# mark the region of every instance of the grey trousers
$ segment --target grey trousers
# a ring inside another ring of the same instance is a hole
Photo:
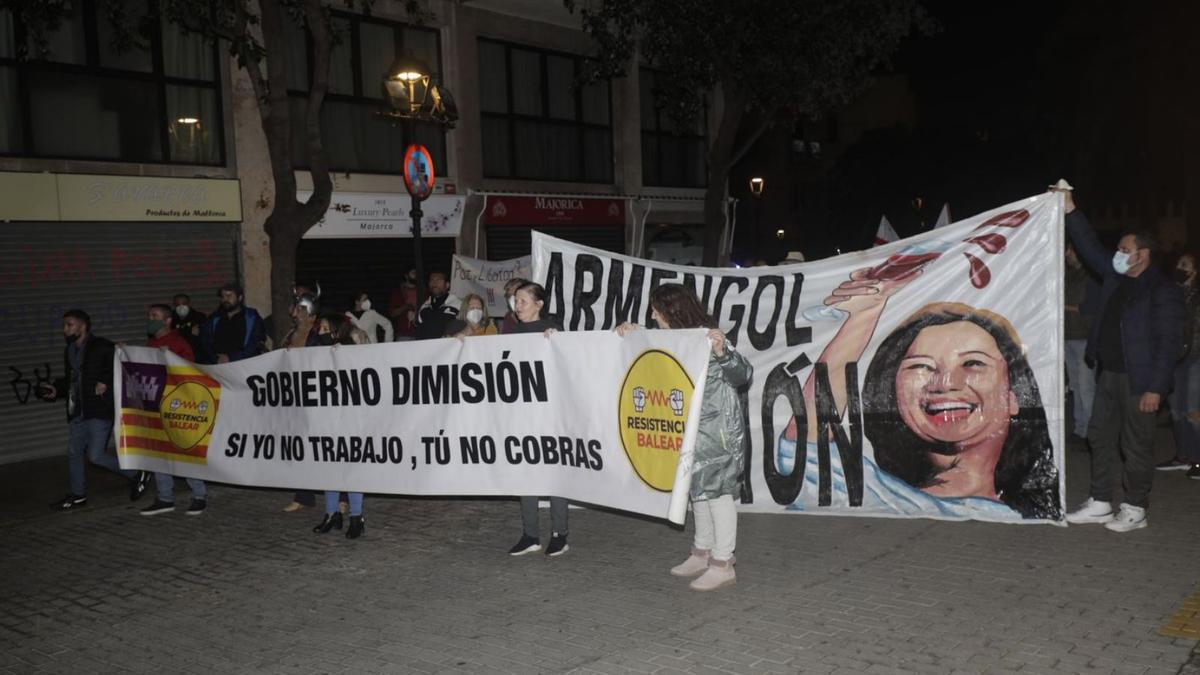
[[[1153,449],[1156,415],[1138,411],[1140,395],[1131,392],[1128,377],[1125,373],[1101,372],[1097,381],[1094,403],[1087,436],[1091,449],[1091,481],[1090,496],[1097,501],[1112,502],[1115,469],[1123,455],[1124,464],[1121,476],[1125,503],[1142,508],[1147,507],[1155,468]]]
[[[539,528],[538,497],[520,497],[521,513],[524,534],[532,538],[539,538]],[[565,536],[568,532],[568,500],[560,497],[550,497],[550,505],[552,528],[552,532]]]

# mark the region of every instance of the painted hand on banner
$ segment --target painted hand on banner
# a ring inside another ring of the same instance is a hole
[[[870,309],[881,308],[888,299],[921,275],[923,270],[919,269],[895,279],[879,278],[872,274],[874,268],[861,268],[851,273],[849,280],[841,284],[824,300],[824,304],[852,314]]]

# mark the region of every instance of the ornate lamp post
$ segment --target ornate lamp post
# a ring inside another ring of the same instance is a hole
[[[417,299],[418,309],[424,298],[423,285],[425,281],[421,244],[422,201],[431,194],[435,177],[435,169],[428,150],[415,143],[416,122],[434,123],[445,129],[453,128],[458,117],[457,110],[449,90],[439,87],[433,80],[428,67],[410,54],[404,54],[394,61],[383,79],[382,89],[391,109],[378,114],[394,123],[401,125],[407,145],[402,168],[406,189],[412,197],[411,208],[414,264],[418,277]]]

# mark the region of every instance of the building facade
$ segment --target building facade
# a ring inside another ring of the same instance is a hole
[[[9,432],[0,463],[57,455],[67,442],[61,407],[36,400],[37,384],[62,375],[61,312],[75,306],[91,313],[98,334],[135,345],[145,339],[145,307],[183,292],[205,313],[216,307],[215,289],[225,281],[241,280],[250,305],[269,310],[271,260],[263,224],[273,205],[271,168],[252,86],[226,49],[164,21],[149,21],[156,0],[126,0],[126,10],[140,30],[138,43],[117,49],[102,1],[79,0],[43,45],[19,17],[0,10],[0,332],[0,359],[10,379],[9,391],[0,398],[0,425]],[[575,77],[590,45],[577,20],[557,3],[528,3],[515,0],[431,1],[432,18],[418,23],[404,13],[402,2],[379,0],[368,15],[333,10],[336,44],[321,125],[336,188],[329,217],[300,244],[298,281],[323,284],[329,306],[344,306],[362,289],[382,296],[399,284],[413,260],[408,197],[400,176],[401,156],[410,138],[375,115],[384,105],[381,81],[395,57],[408,52],[421,58],[458,101],[459,121],[452,131],[420,127],[415,138],[429,149],[436,168],[435,193],[424,203],[423,248],[426,270],[448,270],[453,253],[496,260],[527,254],[531,229],[634,256],[651,254],[656,235],[672,230],[670,255],[681,262],[688,229],[702,223],[705,121],[688,130],[674,130],[656,114],[652,70],[634,69],[623,79],[577,88]],[[287,36],[290,108],[301,131],[310,75],[307,36],[294,25]],[[301,133],[295,134],[293,156],[300,193],[311,187]]]

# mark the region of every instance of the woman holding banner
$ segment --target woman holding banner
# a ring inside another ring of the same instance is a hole
[[[694,516],[695,532],[692,551],[685,561],[671,569],[671,574],[682,577],[700,576],[689,585],[695,591],[710,591],[736,583],[734,550],[736,546],[737,516],[734,499],[743,467],[742,443],[746,430],[737,388],[748,383],[753,371],[749,362],[726,343],[726,336],[716,326],[715,320],[705,312],[693,291],[680,284],[664,284],[655,288],[650,295],[651,316],[662,329],[707,328],[712,347],[704,392],[689,495]],[[622,337],[638,327],[627,321],[616,328],[616,332]]]
[[[543,314],[548,294],[542,285],[532,282],[527,282],[517,288],[514,294],[514,311],[517,321],[510,333],[541,333],[548,337],[558,330],[558,326]],[[534,496],[522,496],[520,500],[523,532],[518,542],[508,551],[513,557],[541,550],[538,507],[538,498]],[[552,535],[545,552],[548,557],[555,557],[568,551],[567,539],[568,531],[568,503],[566,499],[552,496],[550,500]]]
[[[325,514],[322,521],[312,529],[315,534],[326,534],[332,529],[341,530],[343,525],[343,511],[348,510],[349,524],[345,536],[350,539],[355,539],[365,534],[365,526],[363,516],[364,493],[360,492],[341,492],[334,490],[324,490]],[[340,345],[370,344],[371,340],[369,335],[354,324],[349,318],[336,315],[321,318],[321,334],[330,338],[333,349]]]
[[[1052,446],[1037,384],[1014,327],[1001,315],[959,303],[935,303],[922,307],[897,326],[880,344],[867,371],[862,398],[865,433],[871,443],[875,458],[863,457],[864,509],[885,505],[885,510],[952,517],[981,517],[992,520],[1030,518],[1061,519],[1062,513]],[[824,301],[850,315],[818,360],[826,366],[839,416],[847,407],[845,364],[859,360],[871,340],[887,300],[920,274],[920,270],[898,279],[875,279],[868,270],[857,270]],[[807,424],[805,486],[792,508],[805,509],[814,506],[818,423]],[[795,468],[797,424],[793,417],[781,438],[776,470],[788,476]],[[817,420],[814,375],[803,388],[808,419]],[[845,493],[845,475],[840,465],[834,467],[836,488]]]
[[[450,334],[457,337],[467,337],[485,335],[493,335],[498,333],[495,323],[488,315],[487,307],[480,295],[473,293],[467,295],[462,301],[461,319],[452,322],[450,326],[454,332]]]

